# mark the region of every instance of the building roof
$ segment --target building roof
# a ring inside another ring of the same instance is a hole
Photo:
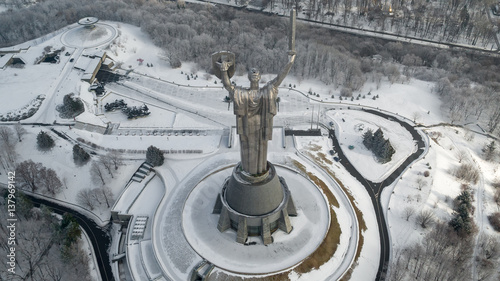
[[[14,55],[15,54],[7,54],[1,57],[0,58],[0,68],[2,68],[2,69],[6,67],[9,62]]]

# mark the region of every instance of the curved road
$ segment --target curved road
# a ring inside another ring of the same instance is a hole
[[[377,272],[376,280],[385,280],[386,275],[389,264],[390,254],[390,242],[389,235],[383,209],[381,203],[380,195],[385,187],[393,183],[405,170],[412,162],[416,160],[424,153],[426,145],[421,136],[411,125],[392,116],[375,110],[367,109],[363,109],[363,111],[379,116],[398,123],[411,133],[413,138],[417,143],[418,149],[412,154],[394,171],[384,180],[381,182],[373,182],[366,179],[353,167],[343,152],[337,139],[335,136],[335,132],[333,129],[329,129],[329,136],[332,140],[334,149],[338,154],[341,163],[351,175],[359,181],[366,189],[372,201],[377,219],[381,248],[381,253],[378,271]]]
[[[41,199],[25,193],[22,194],[32,202],[33,202],[34,206],[38,207],[42,204],[51,208],[53,212],[62,215],[65,213],[69,213],[74,216],[76,220],[86,233],[89,238],[92,245],[96,261],[99,269],[99,273],[103,281],[113,281],[114,279],[107,250],[110,244],[110,238],[106,230],[100,227],[93,221],[84,215],[72,209],[47,200]]]

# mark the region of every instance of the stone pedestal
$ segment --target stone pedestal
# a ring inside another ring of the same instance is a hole
[[[230,228],[234,229],[237,233],[236,242],[244,244],[249,236],[261,236],[265,245],[269,244],[273,242],[272,233],[278,229],[282,230],[289,234],[292,229],[289,217],[297,215],[290,192],[284,178],[278,176],[273,165],[268,162],[268,170],[265,174],[258,176],[249,175],[244,172],[239,164],[235,167],[231,176],[227,178],[219,195],[213,210],[213,214],[220,214],[218,225],[218,230],[223,232]]]

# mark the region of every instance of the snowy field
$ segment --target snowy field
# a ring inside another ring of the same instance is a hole
[[[355,110],[337,110],[335,111],[328,111],[327,116],[335,122],[336,131],[339,142],[342,149],[351,163],[365,178],[375,182],[380,182],[386,177],[406,159],[410,155],[416,150],[416,144],[414,144],[412,137],[409,132],[398,123],[378,116],[361,111]],[[390,162],[383,164],[379,163],[373,153],[364,146],[362,135],[368,130],[375,132],[378,128],[382,129],[385,138],[390,140],[395,152]]]

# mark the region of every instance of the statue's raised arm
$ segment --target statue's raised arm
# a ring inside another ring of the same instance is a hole
[[[288,74],[295,60],[296,55],[295,51],[289,51],[288,54],[288,62],[282,70],[277,76],[277,77],[272,80],[271,83],[277,88],[283,81]]]
[[[235,57],[234,53],[226,51],[217,52],[212,55],[212,60],[213,70],[217,78],[221,79],[225,89],[229,92],[230,99],[232,100],[235,87],[231,82],[230,79],[234,74],[235,70]]]
[[[220,66],[221,75],[221,79],[225,89],[231,94],[233,91],[234,93],[234,85],[231,83],[230,78],[228,72],[230,66],[231,66],[230,62],[224,61],[222,61],[219,66]]]
[[[290,12],[290,18],[289,41],[288,62],[276,78],[275,78],[270,82],[274,85],[273,86],[277,88],[282,83],[284,79],[288,74],[295,60],[296,55],[295,48],[295,35],[296,17],[296,13],[294,9],[293,8]]]

